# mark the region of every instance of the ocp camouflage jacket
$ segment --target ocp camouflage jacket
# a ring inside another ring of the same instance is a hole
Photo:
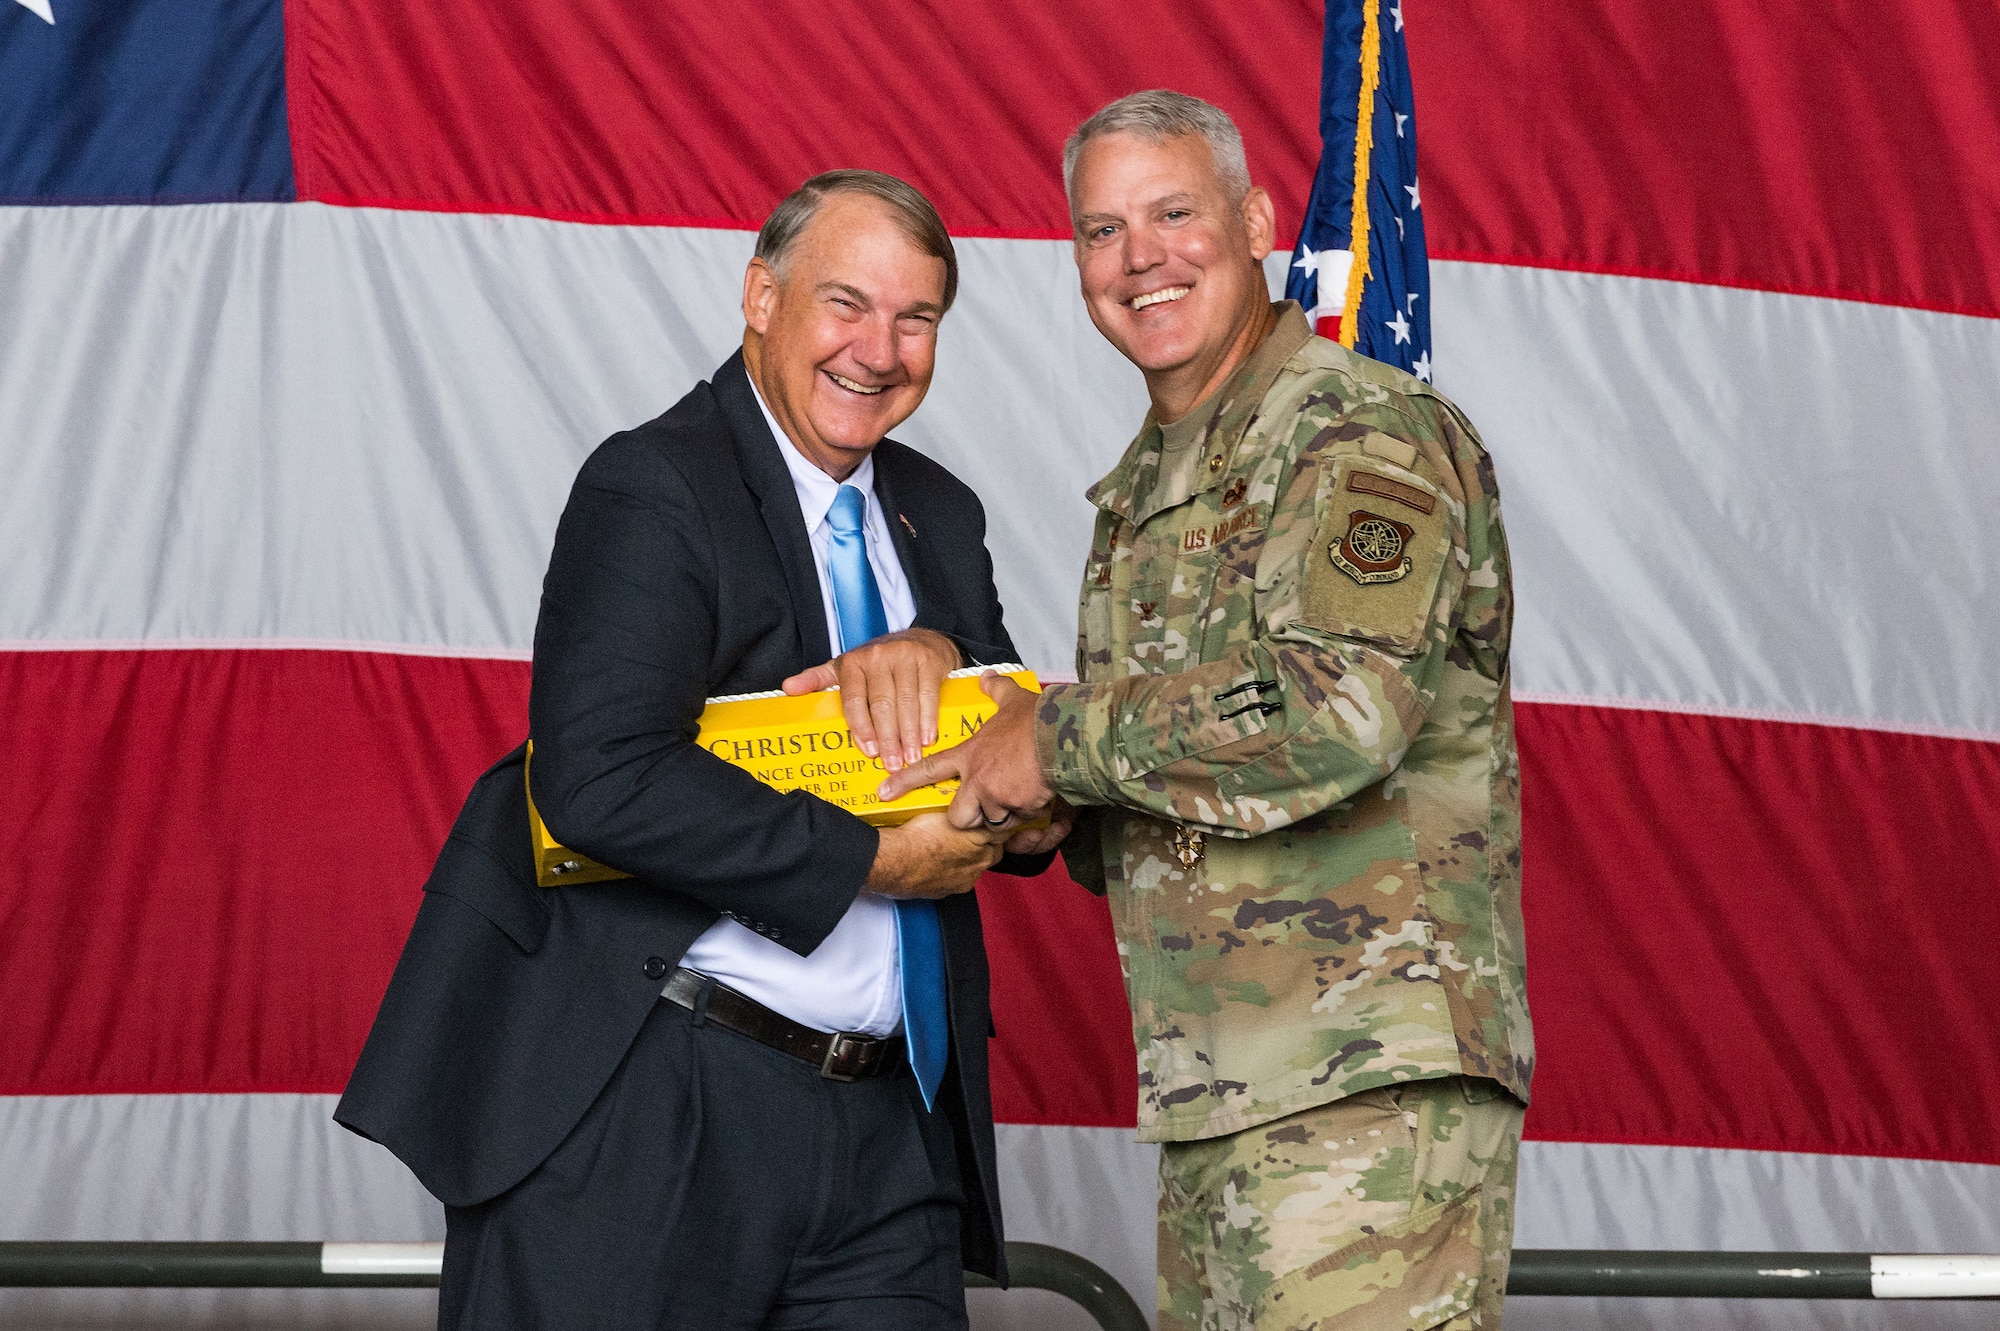
[[[1189,447],[1169,450],[1151,417],[1116,468],[1088,494],[1100,510],[1081,597],[1077,684],[1049,686],[1037,711],[1039,756],[1055,790],[1088,811],[1064,852],[1077,879],[1109,895],[1138,1048],[1141,1139],[1190,1140],[1229,1133],[1381,1084],[1461,1073],[1496,1080],[1525,1101],[1532,1065],[1521,925],[1518,778],[1509,690],[1510,574],[1491,461],[1461,413],[1423,382],[1312,335],[1296,304],[1284,303],[1276,331],[1212,398],[1213,412]]]

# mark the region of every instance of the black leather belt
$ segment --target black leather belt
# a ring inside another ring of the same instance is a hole
[[[669,978],[661,996],[683,1008],[702,1014],[704,1019],[814,1066],[827,1079],[850,1082],[892,1071],[902,1062],[904,1041],[901,1036],[880,1037],[844,1032],[829,1033],[798,1023],[696,971],[678,967]]]

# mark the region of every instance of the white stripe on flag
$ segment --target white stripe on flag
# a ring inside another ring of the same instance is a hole
[[[735,346],[747,233],[288,205],[217,205],[174,208],[0,208],[0,301],[13,321],[0,346],[0,382],[33,387],[0,397],[12,482],[0,494],[0,554],[17,592],[0,603],[0,643],[286,641],[518,655],[527,649],[552,526],[577,463],[604,435],[660,412]],[[1520,590],[1515,685],[1525,694],[1764,714],[2000,736],[2000,676],[1985,668],[1985,620],[2000,562],[2000,451],[1979,446],[2000,416],[2000,321],[1687,284],[1446,262],[1435,273],[1440,376],[1494,447]],[[935,391],[901,435],[947,463],[985,498],[1001,588],[1026,662],[1044,671],[1071,665],[1076,580],[1091,517],[1080,493],[1113,462],[1144,407],[1138,377],[1087,324],[1064,242],[965,240],[962,300],[945,324]],[[179,282],[133,281],[133,270],[171,254]]]
[[[578,463],[603,438],[664,411],[740,342],[740,276],[754,239],[743,231],[578,225],[533,219],[292,205],[211,205],[170,208],[0,208],[0,306],[9,310],[9,336],[0,339],[0,382],[34,387],[0,396],[11,483],[0,491],[0,554],[17,590],[0,604],[0,643],[79,646],[148,640],[199,646],[267,638],[314,646],[378,643],[513,657],[528,649],[552,530]],[[938,393],[900,435],[940,457],[994,501],[993,545],[1014,555],[1002,578],[1020,638],[1041,648],[1036,665],[1071,664],[1074,593],[1090,519],[1081,493],[1115,454],[1142,410],[1138,379],[1086,322],[1066,245],[975,240],[963,244],[964,292],[942,334]],[[179,281],[133,281],[132,272],[171,254]]]
[[[362,1244],[434,1243],[442,1237],[441,1209],[386,1152],[331,1123],[333,1096],[280,1094],[0,1097],[0,1170],[11,1204],[0,1209],[0,1239],[323,1240]],[[1523,1148],[1516,1241],[1522,1247],[1880,1252],[2000,1252],[2000,1167],[1902,1159],[1530,1141]],[[1003,1124],[997,1130],[1009,1236],[1071,1248],[1109,1270],[1146,1307],[1153,1305],[1153,1195],[1157,1148],[1136,1143],[1128,1130]],[[46,1325],[71,1316],[88,1325],[122,1325],[151,1316],[182,1325],[420,1326],[435,1313],[420,1292],[0,1291],[0,1325]],[[1916,1328],[1985,1326],[1976,1307],[1877,1309],[1866,1318],[1829,1304],[1547,1300],[1510,1306],[1508,1327],[1728,1327],[1759,1331],[1826,1326]],[[981,1298],[981,1331],[1031,1323],[1041,1331],[1067,1327],[1059,1300]]]
[[[1992,615],[2000,594],[2000,449],[1991,447],[2000,413],[2000,321],[1691,284],[1479,264],[1438,263],[1435,282],[1438,380],[1478,425],[1497,460],[1518,592],[1514,681],[1519,692],[2000,737],[2000,675],[1990,668]]]

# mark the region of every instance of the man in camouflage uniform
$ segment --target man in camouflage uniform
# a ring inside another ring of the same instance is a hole
[[[1507,671],[1512,599],[1491,460],[1459,411],[1423,382],[1313,335],[1295,303],[1270,304],[1260,268],[1275,232],[1269,196],[1250,187],[1235,126],[1207,102],[1156,91],[1113,102],[1073,135],[1065,159],[1084,294],[1096,326],[1145,372],[1154,409],[1121,461],[1088,495],[1100,510],[1080,602],[1079,682],[1032,695],[989,680],[1002,709],[975,739],[928,762],[901,783],[960,775],[959,823],[1055,806],[1052,829],[1019,833],[1017,849],[1058,836],[1078,808],[1065,856],[1077,880],[1109,894],[1139,1050],[1139,1136],[1162,1143],[1159,1243],[1161,1326],[1192,1330],[1498,1327],[1511,1242],[1515,1162],[1532,1061],[1519,904],[1518,782]]]

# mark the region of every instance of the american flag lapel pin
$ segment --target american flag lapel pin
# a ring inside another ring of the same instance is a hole
[[[913,540],[917,538],[918,534],[914,526],[906,516],[900,512],[896,515],[906,531]]]

